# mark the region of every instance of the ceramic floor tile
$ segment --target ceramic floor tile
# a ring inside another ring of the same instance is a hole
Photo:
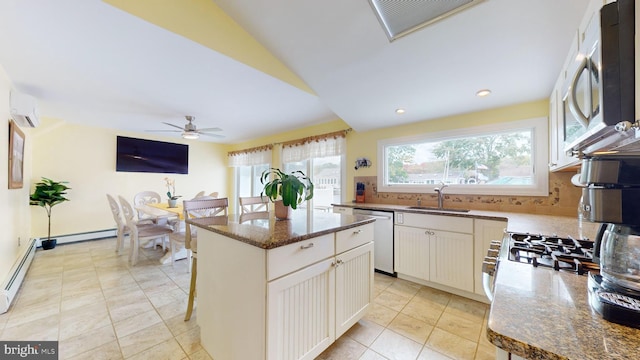
[[[198,351],[202,348],[200,341],[200,327],[195,327],[175,337],[178,342],[184,351],[188,354],[192,354]]]
[[[129,335],[122,338],[118,339],[124,357],[126,358],[144,351],[173,337],[172,335],[164,323],[158,323]]]
[[[59,344],[60,358],[63,359],[70,358],[89,351],[92,351],[103,345],[116,341],[115,334],[111,325],[109,325],[101,328],[92,330],[78,336],[64,340],[60,340]]]
[[[453,358],[447,356],[441,353],[431,349],[426,346],[422,349],[422,350],[417,360],[452,360]]]
[[[124,252],[115,252],[115,238],[61,245],[50,251],[38,251],[15,301],[7,314],[0,314],[0,338],[4,340],[60,340],[60,359],[172,359],[212,360],[201,345],[196,310],[190,321],[184,321],[190,277],[186,261],[164,266],[158,261],[164,252],[159,248],[141,249],[139,263],[133,267],[128,262],[128,241]],[[394,359],[491,359],[495,357],[495,347],[486,340],[487,305],[403,280],[376,273],[374,277],[375,300],[368,313],[318,358],[375,360]]]
[[[370,308],[368,312],[364,317],[366,320],[374,322],[385,327],[397,316],[398,312],[394,310],[378,304],[374,302]]]
[[[433,326],[404,314],[400,313],[387,327],[395,332],[421,344],[424,344],[433,329]]]
[[[96,348],[80,354],[67,358],[70,360],[85,360],[89,359],[94,360],[115,360],[124,359],[120,350],[119,345],[117,341],[112,341]]]
[[[365,346],[347,337],[340,337],[326,350],[315,359],[320,360],[358,360],[367,349]]]
[[[463,317],[473,321],[481,321],[484,319],[485,313],[488,309],[488,305],[480,302],[458,296],[452,296],[450,302],[449,302],[445,311],[461,317]]]
[[[388,329],[386,329],[373,343],[370,348],[383,356],[393,360],[416,359],[422,349],[422,345],[408,338],[394,332]]]
[[[469,359],[474,359],[477,343],[440,329],[435,328],[427,341],[426,346],[431,349],[456,359],[460,359],[464,360]]]
[[[411,296],[403,295],[399,294],[389,291],[385,290],[379,295],[374,299],[374,302],[392,309],[396,311],[401,311],[407,303],[411,300]]]
[[[445,307],[440,304],[436,302],[429,301],[422,298],[416,296],[402,309],[402,313],[409,316],[427,323],[433,325],[435,325],[444,311]]]
[[[144,312],[122,320],[114,323],[114,326],[117,337],[120,338],[124,337],[151,326],[163,321],[155,310],[150,310],[145,312]]]
[[[99,303],[78,307],[61,313],[60,318],[60,330],[59,339],[63,340],[77,336],[89,331],[111,325],[111,321],[105,302],[99,302]]]
[[[368,350],[361,356],[359,360],[387,360],[387,358],[381,355],[370,349],[366,349]]]
[[[445,309],[445,311],[439,320],[436,326],[438,328],[472,341],[477,343],[483,326],[482,322],[478,321],[474,321],[449,313]]]
[[[374,322],[365,319],[361,319],[344,334],[353,339],[366,346],[370,346],[377,337],[381,334],[385,327]]]
[[[188,359],[187,354],[183,350],[178,342],[174,338],[170,338],[139,353],[129,357],[127,357],[127,360],[141,360],[156,359],[154,360],[165,359],[169,360],[176,359]]]

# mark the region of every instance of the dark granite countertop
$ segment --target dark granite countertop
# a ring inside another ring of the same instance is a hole
[[[187,220],[192,225],[209,230],[263,249],[270,249],[327,234],[373,222],[373,218],[356,215],[345,215],[326,212],[314,211],[309,216],[304,208],[293,212],[293,218],[289,220],[276,220],[273,213],[262,213],[243,215],[231,215],[223,217],[202,218]]]
[[[460,212],[429,210],[411,209],[406,205],[375,204],[373,203],[342,203],[333,205],[338,206],[383,211],[401,211],[407,213],[419,213],[460,217],[467,217],[490,220],[507,221],[507,231],[536,234],[565,236],[569,235],[575,238],[583,238],[594,239],[597,232],[598,224],[586,222],[583,223],[583,236],[579,235],[576,217],[505,212],[499,211],[470,210],[464,213]]]
[[[488,338],[494,344],[504,350],[529,359],[578,359],[582,360],[621,359],[636,359],[640,351],[640,330],[606,321],[590,307],[588,300],[587,277],[545,268],[535,267],[502,259],[496,274],[494,299],[491,306],[487,329]]]

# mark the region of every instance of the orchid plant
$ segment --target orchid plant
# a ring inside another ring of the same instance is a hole
[[[180,197],[179,195],[175,195],[175,180],[167,177],[164,178],[168,190],[166,194],[170,200],[176,200]]]

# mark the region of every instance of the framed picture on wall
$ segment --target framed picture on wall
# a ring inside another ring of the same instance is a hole
[[[9,165],[8,174],[9,178],[8,185],[8,189],[18,189],[23,187],[23,171],[25,139],[24,133],[20,129],[14,121],[10,121],[9,126],[9,156],[8,167]]]

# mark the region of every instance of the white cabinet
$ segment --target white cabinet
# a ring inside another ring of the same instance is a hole
[[[441,231],[433,231],[430,241],[430,253],[429,262],[430,268],[429,272],[430,276],[430,281],[461,290],[470,292],[474,292],[473,257],[473,252],[474,246],[472,234]]]
[[[333,208],[333,212],[335,213],[339,213],[347,215],[352,215],[353,213],[353,208],[340,206],[334,206]]]
[[[198,294],[198,323],[201,329],[201,343],[214,359],[314,359],[365,314],[373,300],[374,253],[373,240],[373,224],[370,223],[268,250],[253,246],[221,234],[199,229]]]
[[[479,295],[484,297],[486,296],[482,285],[482,263],[492,240],[502,240],[504,236],[507,225],[507,221],[502,221],[479,219],[475,219],[474,224],[474,241],[475,245],[474,254],[474,277],[475,279],[474,292]]]
[[[335,286],[334,259],[328,259],[298,271],[277,280],[269,282],[268,286],[267,339],[268,359],[314,359],[335,340],[335,317],[333,316],[335,307]]]
[[[473,292],[474,286],[473,263],[473,219],[469,218],[407,213],[401,213],[401,217],[396,214],[394,259],[396,272],[415,279],[438,284],[468,292]]]
[[[419,279],[429,281],[429,252],[430,248],[429,243],[429,237],[425,234],[425,229],[396,225],[394,228],[394,267],[395,272],[413,277]]]
[[[373,300],[373,242],[369,241],[362,245],[316,264],[306,267],[268,283],[267,320],[268,329],[267,338],[268,359],[286,360],[301,359],[313,359],[364,316]],[[351,232],[361,234],[356,230],[347,230]]]

